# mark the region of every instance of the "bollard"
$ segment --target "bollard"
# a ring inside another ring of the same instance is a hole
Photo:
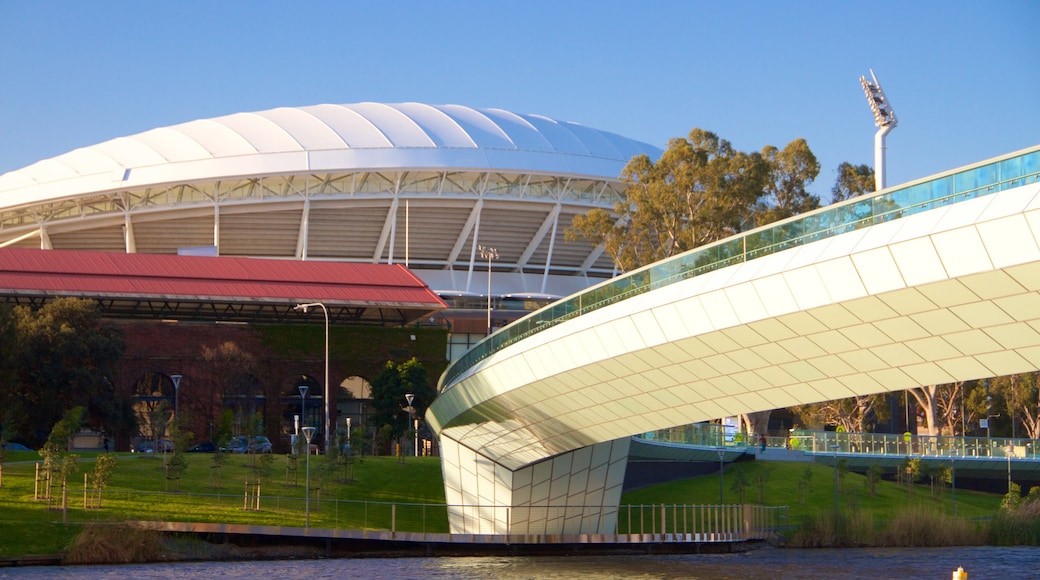
[[[952,580],[968,580],[968,573],[962,569],[964,568],[959,566],[958,569],[952,572]]]

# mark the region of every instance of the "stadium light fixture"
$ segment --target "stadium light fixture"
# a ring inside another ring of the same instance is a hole
[[[479,244],[478,249],[480,256],[488,261],[488,284],[487,307],[487,335],[490,335],[492,331],[491,316],[492,307],[491,288],[492,259],[498,259],[499,255],[496,248],[480,245]]]
[[[860,76],[860,82],[866,96],[875,120],[875,124],[879,129],[875,136],[875,190],[883,190],[886,186],[886,177],[885,158],[886,154],[885,137],[897,126],[898,122],[894,111],[872,68],[870,71],[871,81],[864,76]]]

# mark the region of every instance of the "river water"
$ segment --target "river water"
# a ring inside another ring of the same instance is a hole
[[[1040,578],[1040,548],[967,547],[969,548],[788,550],[767,548],[736,554],[636,556],[456,557],[428,558],[371,558],[230,562],[200,562],[138,565],[0,568],[0,578],[119,579],[200,577],[205,578],[304,578],[311,580],[324,578],[407,579],[614,579],[786,579],[950,579],[954,570],[962,566],[972,580],[998,578],[1002,580]]]

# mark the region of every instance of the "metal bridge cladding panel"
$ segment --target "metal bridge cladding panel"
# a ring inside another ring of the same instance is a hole
[[[1040,188],[1033,184],[961,202],[823,240],[688,279],[613,304],[566,321],[501,350],[476,366],[431,406],[430,420],[451,436],[485,454],[511,465],[630,435],[741,413],[926,385],[1040,370],[1040,244]],[[525,435],[517,438],[506,433],[514,429]]]

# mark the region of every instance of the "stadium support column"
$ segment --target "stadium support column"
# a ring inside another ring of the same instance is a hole
[[[450,528],[453,534],[530,535],[590,534],[616,534],[618,512],[631,438],[625,438],[581,448],[512,470],[441,433],[440,446]]]

